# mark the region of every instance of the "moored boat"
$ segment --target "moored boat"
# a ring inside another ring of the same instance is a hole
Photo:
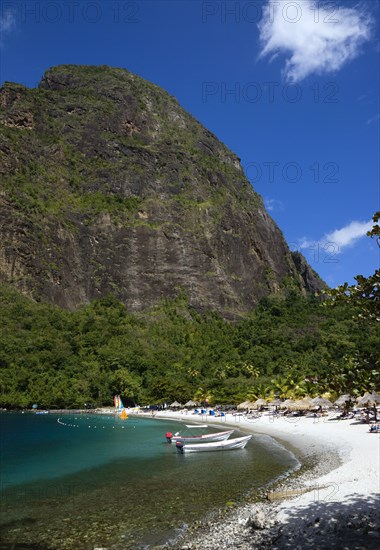
[[[197,444],[187,443],[179,440],[176,444],[177,451],[181,453],[195,452],[214,451],[234,450],[235,449],[244,448],[250,439],[251,439],[252,435],[249,435],[238,438],[213,442],[203,443]]]
[[[172,435],[171,433],[171,437],[168,437],[169,433],[166,434],[166,439],[167,437],[168,442],[176,443],[178,441],[182,441],[186,443],[189,442],[213,442],[222,441],[228,439],[235,430],[228,430],[230,431],[219,432],[207,434],[193,435],[186,436],[182,436],[178,434]]]

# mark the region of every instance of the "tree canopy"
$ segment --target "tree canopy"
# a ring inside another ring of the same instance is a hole
[[[117,392],[129,404],[143,404],[206,399],[211,403],[235,403],[250,398],[274,396],[295,397],[326,392],[359,394],[368,389],[375,389],[379,378],[379,325],[371,316],[357,320],[359,309],[356,304],[341,303],[332,308],[323,307],[320,298],[305,298],[293,290],[287,297],[274,296],[266,299],[245,319],[237,323],[227,322],[213,312],[199,313],[189,306],[186,296],[163,302],[143,313],[133,315],[115,298],[110,296],[70,312],[48,304],[36,303],[4,285],[0,292],[3,328],[0,334],[1,394],[0,403],[3,407],[29,407],[35,402],[41,407],[82,407],[90,403],[97,406],[112,404],[112,396]]]

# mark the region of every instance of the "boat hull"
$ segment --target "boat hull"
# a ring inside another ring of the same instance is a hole
[[[236,438],[231,440],[227,440],[215,442],[196,444],[191,444],[185,443],[180,451],[185,453],[194,452],[220,451],[232,450],[244,448],[250,439],[251,439],[252,435]]]
[[[227,440],[234,431],[233,429],[228,431],[215,433],[199,435],[191,436],[172,436],[171,440],[173,444],[178,441],[182,441],[185,443],[190,442],[188,443],[195,442],[216,442],[220,441]]]

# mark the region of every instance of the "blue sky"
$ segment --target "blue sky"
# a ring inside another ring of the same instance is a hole
[[[310,0],[242,1],[177,1],[3,0],[0,6],[0,79],[36,86],[47,67],[64,63],[107,65],[124,67],[161,86],[178,99],[180,103],[233,150],[240,158],[248,178],[263,197],[269,211],[283,232],[292,250],[301,250],[315,270],[332,286],[352,281],[356,274],[370,275],[379,265],[379,248],[365,234],[375,211],[379,210],[379,2],[341,0],[316,3]]]

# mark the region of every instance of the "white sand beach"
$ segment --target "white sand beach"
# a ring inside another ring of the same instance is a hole
[[[210,425],[221,427],[233,426],[243,431],[269,435],[287,447],[291,446],[302,462],[313,457],[317,459],[317,465],[305,475],[291,478],[284,486],[283,495],[278,490],[268,495],[271,499],[261,505],[248,505],[233,511],[221,521],[212,522],[199,533],[192,533],[190,540],[185,540],[176,547],[186,549],[209,548],[217,549],[221,548],[318,548],[363,549],[380,547],[379,493],[380,489],[380,434],[369,433],[369,426],[354,419],[338,419],[336,413],[320,417],[278,417],[266,414],[254,419],[227,414],[225,418],[193,415],[189,413],[161,412],[156,414],[156,418],[169,418],[191,423],[208,421]]]

